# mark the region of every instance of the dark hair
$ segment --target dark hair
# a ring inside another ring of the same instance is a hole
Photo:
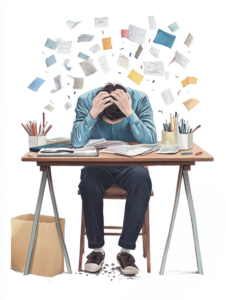
[[[125,116],[115,103],[111,104],[113,105],[110,105],[103,110],[100,114],[100,117],[106,116],[109,119],[113,121],[116,120],[120,119]],[[109,94],[117,89],[121,89],[122,90],[126,93],[127,92],[125,88],[122,85],[118,84],[115,85],[111,83],[107,83],[105,87],[101,90],[98,91],[96,95],[103,91],[108,92]],[[109,96],[112,98],[117,101],[113,96]]]

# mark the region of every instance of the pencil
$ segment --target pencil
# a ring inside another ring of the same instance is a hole
[[[22,126],[28,134],[30,137],[30,134],[25,126],[21,123]]]
[[[171,131],[173,131],[172,116],[172,114],[170,114],[170,119],[171,127]]]
[[[44,135],[45,137],[48,132],[53,126],[51,124],[45,132]]]

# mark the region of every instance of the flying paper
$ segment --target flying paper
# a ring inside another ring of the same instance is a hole
[[[72,29],[80,23],[82,21],[76,22],[69,20],[65,23],[70,29]]]
[[[129,29],[122,29],[121,32],[121,36],[122,38],[126,38],[129,37]]]
[[[82,69],[86,76],[89,76],[95,73],[97,70],[94,65],[92,61],[92,60],[89,59],[89,60],[79,63]]]
[[[184,43],[184,44],[189,48],[191,44],[193,41],[194,37],[189,33]]]
[[[87,60],[91,57],[84,54],[81,52],[79,52],[78,57],[82,58],[82,59]]]
[[[182,81],[181,82],[183,87],[185,87],[189,84],[197,84],[197,78],[193,77],[188,77],[186,78]]]
[[[103,56],[98,58],[102,71],[105,73],[110,71],[110,69],[107,62],[106,57],[104,54]]]
[[[40,87],[40,86],[46,81],[38,77],[28,86],[28,89],[32,90],[36,92],[37,92]]]
[[[102,39],[103,46],[103,50],[105,50],[112,49],[111,38],[111,37],[107,38]]]
[[[153,16],[149,16],[148,19],[149,25],[149,29],[155,29],[156,27],[156,22],[154,16],[152,15]]]
[[[65,42],[58,42],[57,49],[57,53],[71,53],[71,47],[72,41],[67,41]]]
[[[157,34],[153,42],[154,43],[163,45],[169,48],[173,48],[172,47],[176,38],[176,36],[175,36],[163,31],[164,30],[159,29],[157,32]]]
[[[168,27],[171,31],[172,32],[173,32],[179,29],[179,27],[177,23],[178,22],[174,22],[174,23],[168,26]]]
[[[95,53],[99,51],[101,49],[97,43],[96,45],[95,45],[88,49],[92,52]]]
[[[60,42],[67,42],[65,40],[61,38],[57,38],[56,40],[55,38],[55,41]]]
[[[129,59],[121,53],[120,52],[119,57],[117,63],[118,65],[126,69],[128,69],[129,65]]]
[[[68,77],[70,77],[74,79],[74,84],[73,89],[82,89],[84,84],[84,78],[78,78],[71,76],[68,75]]]
[[[70,102],[66,102],[64,106],[66,110],[67,110],[72,107],[72,106]]]
[[[51,113],[54,109],[54,107],[49,104],[44,108],[50,111]]]
[[[185,68],[187,65],[187,64],[190,60],[185,57],[185,56],[181,54],[177,51],[175,53],[175,62],[176,62],[181,65],[181,66]]]
[[[193,98],[190,99],[182,103],[186,106],[186,107],[188,111],[189,111],[198,104],[201,102]]]
[[[139,56],[143,49],[142,45],[140,44],[135,54],[135,58],[138,59]]]
[[[79,36],[77,42],[89,42],[94,39],[94,36],[93,35],[83,34]]]
[[[50,49],[55,50],[57,46],[58,42],[56,42],[48,38],[47,39],[47,40],[44,46]]]
[[[134,70],[133,68],[130,73],[127,77],[131,79],[133,81],[138,85],[140,85],[140,84],[143,79],[145,77],[139,74],[135,71]]]
[[[145,29],[139,28],[132,25],[129,25],[129,36],[130,37],[126,38],[133,42],[140,44],[144,44],[145,43],[145,39],[147,30]]]
[[[165,80],[168,80],[169,78],[169,76],[170,72],[165,72]]]
[[[108,27],[108,18],[106,17],[102,18],[95,18],[95,27]]]
[[[65,59],[64,63],[63,64],[68,72],[69,71],[72,70],[70,69],[72,68],[67,66],[70,61],[69,59]]]
[[[170,89],[168,89],[164,91],[161,93],[163,99],[165,103],[165,105],[168,105],[174,102],[174,100]]]
[[[142,62],[144,63],[144,75],[150,75],[159,76],[163,76],[164,74],[164,69],[163,62],[161,61],[146,61]]]
[[[49,56],[51,57],[46,58],[45,62],[46,60],[46,66],[48,67],[56,63],[56,60],[54,55]]]
[[[156,48],[152,46],[149,51],[150,51],[151,54],[157,58],[158,58],[158,56],[161,50]]]
[[[63,88],[62,86],[62,82],[61,75],[59,75],[55,77],[54,78],[56,89],[52,89],[51,92],[52,93],[54,93]]]

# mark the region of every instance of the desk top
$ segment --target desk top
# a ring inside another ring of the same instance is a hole
[[[29,152],[22,157],[22,161],[37,162],[37,166],[86,166],[90,165],[115,166],[132,166],[138,165],[142,166],[161,165],[195,165],[195,162],[208,161],[213,161],[214,159],[212,156],[195,144],[193,144],[193,148],[188,150],[179,151],[178,153],[174,154],[156,154],[157,151],[148,154],[143,156],[141,155],[130,157],[123,156],[112,154],[103,153],[99,153],[99,157],[38,157],[36,152],[32,157],[28,157]],[[190,155],[181,155],[181,152],[194,152]],[[204,153],[198,156],[194,154],[198,152],[202,152]],[[134,145],[138,143],[132,142],[128,144]]]

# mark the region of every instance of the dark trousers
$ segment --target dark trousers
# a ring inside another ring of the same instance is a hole
[[[88,240],[88,246],[93,249],[102,247],[104,244],[104,235],[103,200],[106,190],[114,183],[119,187],[126,191],[127,196],[125,210],[122,233],[119,240],[118,245],[126,249],[130,249],[132,250],[136,248],[136,241],[142,226],[145,214],[151,194],[152,185],[148,170],[145,168],[140,166],[132,167],[110,167],[88,166],[81,169],[81,181],[78,187],[81,191],[87,236]]]

